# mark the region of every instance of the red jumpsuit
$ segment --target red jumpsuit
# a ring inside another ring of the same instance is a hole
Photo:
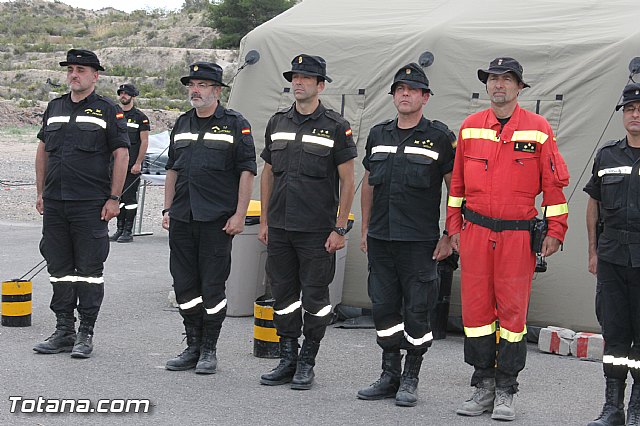
[[[526,317],[536,258],[531,249],[529,232],[521,230],[508,230],[496,232],[463,219],[461,208],[465,198],[467,208],[483,216],[506,220],[530,220],[536,216],[535,199],[538,194],[543,193],[542,207],[547,206],[548,235],[563,241],[567,228],[568,210],[563,188],[568,185],[568,172],[565,162],[559,153],[551,127],[543,117],[517,107],[503,129],[491,108],[469,116],[463,123],[460,130],[447,210],[447,229],[450,235],[460,234],[461,288],[463,319],[465,331],[465,361],[476,368],[471,385],[475,385],[484,377],[496,377],[496,386],[511,387],[517,392],[517,374],[524,368],[526,357]],[[496,349],[496,320],[500,321],[500,341]]]

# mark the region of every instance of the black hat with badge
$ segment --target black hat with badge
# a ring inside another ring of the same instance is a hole
[[[333,80],[326,74],[326,62],[322,57],[303,54],[301,54],[292,59],[292,69],[283,73],[284,78],[288,81],[291,82],[294,73],[320,77],[330,83]]]
[[[117,91],[118,96],[123,92],[129,95],[130,96],[135,97],[139,96],[139,92],[137,88],[132,84],[124,84],[120,85]]]
[[[509,57],[501,57],[493,60],[490,64],[488,69],[478,69],[477,74],[480,81],[486,85],[489,74],[495,74],[499,75],[511,72],[516,75],[517,79],[526,87],[530,87],[523,79],[523,68],[517,60]]]
[[[183,76],[180,80],[183,85],[187,85],[191,79],[206,80],[212,81],[223,87],[228,87],[222,80],[223,70],[220,66],[212,62],[196,62],[191,64],[189,68],[190,71],[188,76]]]
[[[81,65],[90,66],[99,71],[105,71],[105,69],[100,65],[100,61],[95,53],[91,51],[83,49],[72,49],[67,52],[67,56],[66,61],[59,62],[60,66],[77,65]]]
[[[427,91],[431,94],[434,94],[429,87],[429,81],[423,69],[416,63],[412,62],[402,67],[396,72],[389,94],[393,94],[394,91],[397,84],[402,83],[408,84],[411,87],[417,89],[423,89]]]
[[[616,107],[616,111],[628,104],[634,102],[640,102],[640,83],[630,83],[623,89],[622,100]]]

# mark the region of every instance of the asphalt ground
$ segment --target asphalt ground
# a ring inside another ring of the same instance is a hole
[[[105,298],[95,331],[93,356],[88,359],[71,359],[69,354],[39,355],[32,351],[33,345],[49,336],[55,327],[55,317],[48,307],[52,291],[45,270],[33,279],[33,326],[21,328],[0,327],[0,425],[182,425],[186,424],[239,425],[486,425],[499,423],[486,414],[471,419],[454,414],[457,406],[470,395],[469,379],[473,369],[463,362],[463,336],[449,334],[445,340],[436,341],[425,357],[420,377],[418,406],[412,408],[396,407],[393,399],[378,401],[361,401],[356,398],[357,390],[375,381],[380,373],[380,350],[375,343],[375,331],[371,329],[347,329],[332,327],[328,329],[317,359],[315,386],[309,391],[295,391],[286,386],[268,387],[259,384],[259,377],[277,364],[277,360],[253,357],[253,317],[226,318],[218,346],[219,371],[213,375],[196,375],[193,371],[173,372],[164,369],[164,363],[184,349],[181,319],[176,309],[170,306],[167,296],[172,286],[168,266],[168,244],[166,232],[137,238],[130,244],[113,243],[105,269]],[[515,397],[517,418],[513,425],[583,425],[598,415],[602,404],[604,381],[600,363],[540,353],[535,345],[530,344],[527,365],[520,377],[520,393]],[[21,276],[41,260],[38,248],[41,230],[35,223],[0,222],[0,278],[5,281]],[[10,413],[11,403],[17,396],[26,399],[81,399],[95,402],[105,399],[150,399],[150,413],[66,413]]]

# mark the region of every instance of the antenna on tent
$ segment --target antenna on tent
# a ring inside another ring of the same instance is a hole
[[[434,55],[429,51],[424,51],[419,57],[418,62],[421,67],[426,68],[433,64],[434,60]]]
[[[629,69],[630,73],[629,79],[633,81],[633,76],[640,73],[640,57],[635,57],[630,61],[629,65]]]
[[[258,62],[260,58],[260,53],[256,50],[250,50],[245,56],[244,63],[240,66],[236,72],[227,84],[230,84],[235,78],[246,66],[251,65],[252,65]]]

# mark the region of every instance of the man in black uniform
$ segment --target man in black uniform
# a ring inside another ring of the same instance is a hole
[[[390,91],[398,114],[396,119],[386,121],[373,127],[368,137],[363,164],[365,168],[361,197],[362,219],[361,249],[368,254],[369,264],[368,292],[372,302],[372,309],[378,344],[382,349],[382,374],[379,380],[357,393],[359,399],[372,400],[395,397],[397,406],[416,406],[418,377],[424,354],[431,345],[433,338],[429,317],[436,304],[438,295],[437,262],[449,256],[452,251],[446,231],[441,239],[439,228],[440,206],[443,178],[448,187],[453,167],[455,135],[443,123],[426,119],[423,115],[423,109],[432,93],[425,73],[417,63],[410,63],[396,72]],[[401,366],[401,349],[406,349],[407,353],[403,372]]]
[[[257,172],[255,150],[249,122],[239,113],[223,107],[219,102],[221,90],[226,86],[222,81],[222,68],[213,62],[196,62],[190,66],[190,75],[181,78],[181,83],[188,87],[189,101],[194,108],[179,117],[171,133],[165,187],[165,208],[163,212],[163,227],[169,230],[170,269],[174,282],[174,289],[186,332],[188,347],[179,355],[166,363],[167,370],[186,370],[194,368],[197,374],[211,374],[216,372],[217,365],[216,346],[226,311],[225,283],[230,273],[232,238],[243,231],[254,177]]]
[[[37,211],[43,215],[43,236],[40,249],[47,262],[53,294],[50,306],[57,318],[56,331],[45,341],[32,348],[39,353],[71,352],[71,357],[88,358],[92,351],[93,328],[104,296],[103,266],[109,252],[108,221],[118,215],[120,196],[125,178],[129,144],[123,111],[113,100],[95,94],[95,85],[101,71],[105,71],[95,54],[89,50],[71,49],[67,54],[67,59],[59,64],[67,68],[67,82],[70,87],[70,93],[51,101],[44,114],[36,157]],[[76,336],[74,311],[77,307],[81,325]],[[112,175],[108,176],[111,155],[114,159]]]
[[[588,425],[593,426],[620,425],[625,423],[624,402],[625,383],[629,370],[634,380],[627,415],[627,425],[640,425],[640,204],[640,84],[634,83],[624,87],[622,101],[615,110],[623,109],[623,124],[626,130],[626,137],[620,140],[607,142],[595,157],[592,177],[583,190],[589,194],[586,219],[589,245],[589,271],[596,275],[601,291],[597,301],[605,344],[603,362],[603,368],[606,381],[605,403],[600,416]],[[599,212],[605,228],[597,239],[596,234]]]
[[[357,155],[349,123],[336,112],[324,107],[318,98],[326,83],[333,81],[327,76],[324,58],[301,54],[292,59],[292,70],[283,73],[285,79],[291,83],[295,101],[292,107],[273,116],[267,125],[265,137],[265,147],[261,155],[265,162],[261,178],[261,213],[259,239],[268,246],[267,269],[270,276],[274,302],[274,322],[280,339],[281,361],[275,369],[261,376],[261,384],[278,385],[292,382],[291,389],[309,390],[313,384],[315,359],[330,319],[331,307],[328,287],[335,274],[335,252],[344,247],[349,214],[354,194],[354,159]],[[298,339],[302,333],[306,337],[298,355]],[[305,312],[303,326],[302,308]]]
[[[128,171],[120,204],[120,213],[117,218],[117,231],[110,237],[110,241],[116,241],[120,243],[133,242],[133,227],[137,211],[137,198],[140,175],[148,144],[150,126],[148,117],[134,105],[135,99],[140,93],[133,84],[121,84],[116,92],[125,115],[130,142]]]

